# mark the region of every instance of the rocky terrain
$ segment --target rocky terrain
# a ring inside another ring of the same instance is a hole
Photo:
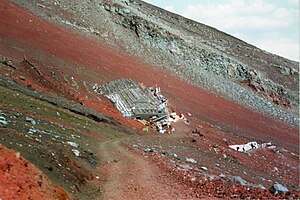
[[[293,124],[299,124],[297,117],[299,97],[298,86],[298,78],[299,74],[298,63],[266,52],[242,41],[208,26],[186,19],[140,1],[84,1],[79,0],[68,3],[63,1],[29,2],[18,1],[30,9],[36,10],[40,15],[58,23],[66,25],[71,28],[89,34],[96,39],[113,46],[118,49],[140,57],[146,61],[169,71],[190,83],[198,85],[256,110]]]
[[[268,53],[216,29],[190,20],[137,0],[66,1],[62,0],[35,0],[31,1],[5,0],[0,3],[0,143],[18,153],[1,146],[0,152],[7,151],[9,159],[1,157],[0,174],[7,178],[14,176],[14,182],[19,188],[17,193],[14,185],[6,194],[2,189],[7,187],[6,179],[0,180],[0,199],[26,198],[30,189],[50,199],[149,199],[266,198],[270,199],[299,198],[299,126],[298,106],[299,63]],[[172,110],[186,115],[189,123],[179,122],[174,124],[175,132],[171,134],[160,134],[151,129],[147,132],[143,131],[144,125],[135,120],[123,117],[109,100],[93,91],[92,86],[127,76],[148,86],[159,85],[163,93],[169,100]],[[228,145],[245,144],[253,141],[268,145],[245,153],[230,149]],[[40,178],[28,180],[28,176],[15,177],[15,168],[7,168],[13,161],[18,170],[30,170]],[[31,182],[32,188],[25,184],[23,180]]]

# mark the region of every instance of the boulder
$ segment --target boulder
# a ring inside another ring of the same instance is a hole
[[[278,183],[275,183],[274,185],[269,188],[269,191],[272,193],[276,193],[274,194],[288,192],[289,190],[284,186]]]
[[[195,159],[191,158],[186,158],[186,162],[193,163],[193,164],[197,164],[197,161]]]

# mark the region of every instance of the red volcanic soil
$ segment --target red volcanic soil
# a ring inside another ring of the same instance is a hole
[[[32,164],[20,156],[20,154],[12,150],[10,150],[1,145],[0,146],[0,199],[6,200],[15,199],[19,199],[52,200],[61,200],[68,199],[67,194],[59,187],[51,183],[45,175]]]
[[[103,45],[85,37],[39,18],[20,7],[5,0],[0,2],[0,51],[6,56],[21,60],[23,55],[34,57],[35,49],[41,51],[44,55],[51,55],[69,62],[74,62],[97,74],[97,79],[93,80],[100,83],[122,77],[129,77],[137,81],[143,82],[148,85],[153,85],[157,84],[161,87],[164,94],[179,108],[181,112],[192,112],[194,120],[193,123],[198,124],[198,119],[223,126],[226,130],[234,132],[246,138],[265,141],[271,141],[277,145],[284,147],[298,153],[298,127],[292,126],[255,112],[238,104],[208,92],[198,87],[190,85],[176,77],[151,65],[146,64],[139,60],[108,48]],[[78,75],[81,80],[88,79],[83,75]],[[93,107],[93,102],[88,103]],[[17,49],[22,47],[22,51]],[[35,55],[35,59],[40,58]],[[62,67],[58,70],[63,71]]]

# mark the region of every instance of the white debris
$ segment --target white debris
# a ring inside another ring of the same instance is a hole
[[[95,84],[95,86],[94,84],[92,88],[93,90],[93,91],[97,92],[98,88],[99,88],[97,84]]]
[[[66,143],[73,147],[78,148],[79,145],[75,142],[71,142],[69,141]]]
[[[250,142],[246,144],[236,145],[229,145],[229,147],[235,150],[242,152],[247,152],[253,149],[255,149],[259,148],[259,146],[257,142]]]
[[[158,132],[161,133],[165,133],[166,131],[167,130],[163,129],[162,125],[158,123],[156,127]]]
[[[258,143],[254,141],[255,142],[250,142],[246,144],[238,145],[229,145],[229,147],[235,150],[242,152],[247,152],[253,150],[251,149],[266,148],[274,149],[277,147],[273,145],[272,146],[271,142],[260,144],[258,144]]]
[[[74,154],[74,155],[78,157],[80,155],[80,151],[76,149],[72,149],[72,151]]]
[[[190,124],[189,120],[188,119],[184,117],[184,119],[183,119],[185,124]]]
[[[274,149],[277,147],[271,144],[273,143],[269,142],[267,143],[265,143],[261,144],[262,149],[263,148],[267,148]]]

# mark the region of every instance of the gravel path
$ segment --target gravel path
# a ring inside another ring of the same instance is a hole
[[[100,169],[104,174],[105,180],[103,188],[103,199],[109,199],[120,200],[124,199],[141,200],[145,200],[154,199],[158,200],[185,199],[196,199],[183,185],[179,185],[171,181],[165,181],[169,178],[163,176],[157,165],[150,163],[147,159],[135,154],[122,145],[120,139],[105,142],[100,145],[99,152],[101,152],[102,158]]]

